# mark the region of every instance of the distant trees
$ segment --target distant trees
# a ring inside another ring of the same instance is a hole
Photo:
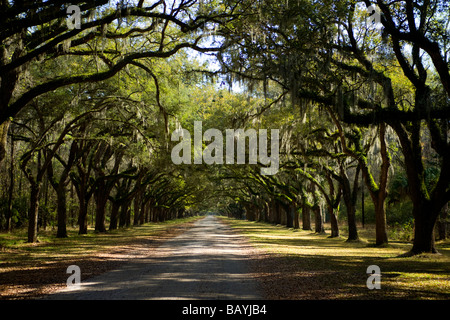
[[[0,6],[0,40],[2,45],[0,51],[0,162],[4,159],[7,148],[7,135],[11,120],[30,102],[41,95],[69,85],[102,81],[112,77],[132,63],[137,64],[139,60],[153,58],[168,58],[186,47],[203,52],[214,50],[200,45],[205,24],[211,21],[224,23],[233,17],[232,13],[226,14],[228,8],[224,5],[223,12],[214,11],[214,4],[199,6],[198,2],[182,0],[169,6],[164,0],[145,7],[142,0],[137,5],[120,0],[114,8],[105,1],[88,2],[82,1],[72,1],[71,5],[78,6],[81,12],[81,28],[70,29],[66,24],[67,14],[65,4],[61,2],[1,1]],[[30,81],[25,76],[30,69],[37,66],[41,69],[41,76]],[[55,64],[66,65],[56,74],[47,72]],[[126,43],[132,44],[134,48],[126,47]],[[191,15],[192,11],[197,11],[197,15]]]

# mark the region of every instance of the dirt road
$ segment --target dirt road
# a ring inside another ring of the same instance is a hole
[[[260,299],[256,282],[249,275],[247,265],[248,255],[243,241],[232,229],[213,216],[209,216],[196,222],[193,227],[182,234],[165,242],[154,255],[140,259],[136,259],[120,268],[83,281],[78,289],[69,288],[46,297],[46,299],[78,299],[107,300],[128,299],[140,300],[147,299]]]

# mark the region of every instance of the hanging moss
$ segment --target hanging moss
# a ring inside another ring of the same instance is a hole
[[[360,155],[359,160],[365,170],[364,170],[367,176],[367,180],[369,189],[373,192],[377,192],[379,191],[379,187],[376,182],[369,170],[369,166],[368,164],[367,157],[366,157],[361,154]]]

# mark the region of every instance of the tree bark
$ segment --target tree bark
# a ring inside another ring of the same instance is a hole
[[[408,179],[409,195],[413,204],[414,230],[414,234],[413,247],[410,252],[406,253],[406,256],[423,253],[438,253],[435,247],[434,228],[437,217],[448,199],[448,191],[447,193],[449,175],[448,172],[449,158],[448,154],[443,154],[442,157],[441,171],[439,179],[432,191],[429,193],[424,179],[425,175],[425,171],[422,160],[422,147],[420,141],[420,123],[417,122],[412,124],[410,134],[399,123],[393,123],[392,126],[396,132],[400,140],[402,147],[405,161],[406,171]]]
[[[347,241],[357,241],[359,238],[356,223],[356,210],[355,206],[356,202],[356,196],[357,184],[359,172],[359,166],[355,175],[354,186],[354,192],[351,191],[350,182],[348,177],[344,169],[341,164],[340,172],[340,176],[342,180],[342,187],[344,202],[346,206],[347,215],[348,231],[349,232]]]
[[[152,202],[148,201],[145,206],[145,218],[144,222],[146,223],[150,222],[150,209],[151,203]]]
[[[147,206],[148,202],[143,199],[141,199],[140,214],[139,220],[139,224],[142,225],[145,223],[146,211]]]
[[[356,216],[355,214],[356,210],[354,206],[352,205],[347,205],[347,210],[348,228],[348,232],[349,232],[348,236],[347,241],[355,241],[359,240],[359,237],[356,224]]]
[[[106,218],[106,206],[108,199],[108,194],[105,194],[105,191],[101,188],[100,187],[95,194],[96,205],[95,226],[95,231],[100,232],[106,232],[105,220]]]
[[[158,207],[152,206],[152,222],[158,222],[158,210],[160,209],[156,208]]]
[[[6,221],[6,229],[7,231],[11,231],[12,227],[12,216],[13,202],[14,182],[15,182],[14,175],[14,141],[11,141],[10,152],[10,159],[9,178],[10,182],[9,184],[8,201],[8,205]],[[0,166],[1,164],[1,159],[0,161]]]
[[[263,205],[261,217],[260,216],[261,220],[260,221],[268,222],[269,217],[269,213],[270,209],[269,204],[267,201],[263,200]]]
[[[315,233],[321,234],[325,233],[325,231],[323,223],[323,217],[322,210],[320,205],[314,205],[312,209],[315,215]]]
[[[331,233],[330,238],[337,237],[339,237],[339,229],[338,222],[337,213],[336,209],[330,206],[328,206],[328,210],[330,217],[331,229]]]
[[[67,162],[64,162],[60,157],[59,160],[63,164],[64,168],[59,178],[59,181],[55,178],[53,170],[53,166],[52,162],[49,162],[47,172],[48,176],[48,180],[56,192],[57,198],[57,238],[64,238],[68,237],[66,223],[67,225],[67,187],[66,187],[69,174],[74,162],[77,145],[76,143],[72,143],[70,150],[69,156]]]
[[[305,204],[302,207],[302,229],[305,230],[312,230],[311,225],[311,209],[309,205]]]
[[[300,215],[300,208],[296,205],[298,204],[295,204],[293,210],[294,208],[294,229],[299,229],[300,227],[299,223]]]
[[[413,246],[411,250],[407,255],[411,255],[423,253],[437,253],[438,251],[435,247],[435,243],[434,228],[437,217],[439,214],[440,208],[436,208],[430,201],[424,200],[422,199],[419,205],[415,205],[413,208],[413,215],[415,219],[414,236]]]
[[[79,218],[78,221],[79,226],[79,230],[78,234],[82,235],[83,234],[87,234],[88,232],[88,203],[82,202],[80,202]]]
[[[439,217],[437,221],[438,239],[439,240],[445,240],[447,237],[447,224],[446,219],[447,217],[449,204],[447,203],[442,209],[440,213]]]
[[[126,200],[121,203],[121,207],[119,221],[119,227],[121,228],[130,226],[130,212],[129,208],[130,202],[129,200]]]
[[[67,222],[67,218],[66,197],[66,190],[65,185],[60,183],[57,190],[57,238],[65,238],[69,235],[67,235],[67,230],[66,226]]]
[[[378,196],[378,197],[375,201],[375,209],[376,231],[376,245],[379,246],[388,243],[387,230],[386,216],[385,211],[385,197],[383,196]]]
[[[248,221],[255,221],[256,219],[254,210],[252,205],[250,204],[246,204],[245,203],[244,208],[246,215],[246,217]]]
[[[135,226],[139,224],[139,222],[141,214],[143,214],[141,211],[141,191],[137,192],[134,198],[133,205],[134,210],[133,225],[135,225]]]
[[[110,221],[109,230],[116,230],[118,226],[118,218],[119,214],[120,204],[118,201],[112,201],[112,205],[111,212]]]
[[[79,234],[88,234],[88,208],[90,199],[92,193],[87,191],[88,185],[87,181],[88,177],[83,169],[80,173],[80,179],[81,179],[79,184],[75,184],[79,202],[79,215],[78,220],[79,230]]]
[[[7,152],[8,145],[8,141],[7,136],[8,138],[8,133],[11,122],[11,120],[8,120],[0,124],[0,165],[2,165],[4,159],[5,159]]]
[[[293,208],[292,204],[287,204],[289,205],[283,204],[283,208],[285,212],[286,216],[286,226],[287,228],[291,228],[294,226],[293,219],[294,219]]]
[[[28,218],[29,222],[28,229],[28,242],[33,243],[37,242],[38,226],[38,220],[39,200],[40,188],[40,184],[31,184],[30,195],[30,205]]]

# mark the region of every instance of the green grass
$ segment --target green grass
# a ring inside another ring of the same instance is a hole
[[[411,243],[406,241],[391,241],[387,246],[377,247],[373,245],[373,228],[367,228],[360,231],[361,242],[346,242],[345,232],[339,238],[328,238],[328,234],[322,235],[315,234],[311,231],[289,229],[285,227],[262,223],[231,219],[223,217],[225,221],[246,235],[253,245],[269,255],[273,261],[266,264],[272,266],[262,270],[281,280],[288,288],[280,288],[276,295],[289,299],[315,298],[342,299],[450,299],[450,241],[438,242],[437,245],[440,255],[425,254],[404,258],[398,257],[411,249]],[[368,290],[366,284],[367,276],[366,271],[369,265],[379,265],[382,275],[382,290]],[[274,287],[276,283],[265,277],[268,286]]]

